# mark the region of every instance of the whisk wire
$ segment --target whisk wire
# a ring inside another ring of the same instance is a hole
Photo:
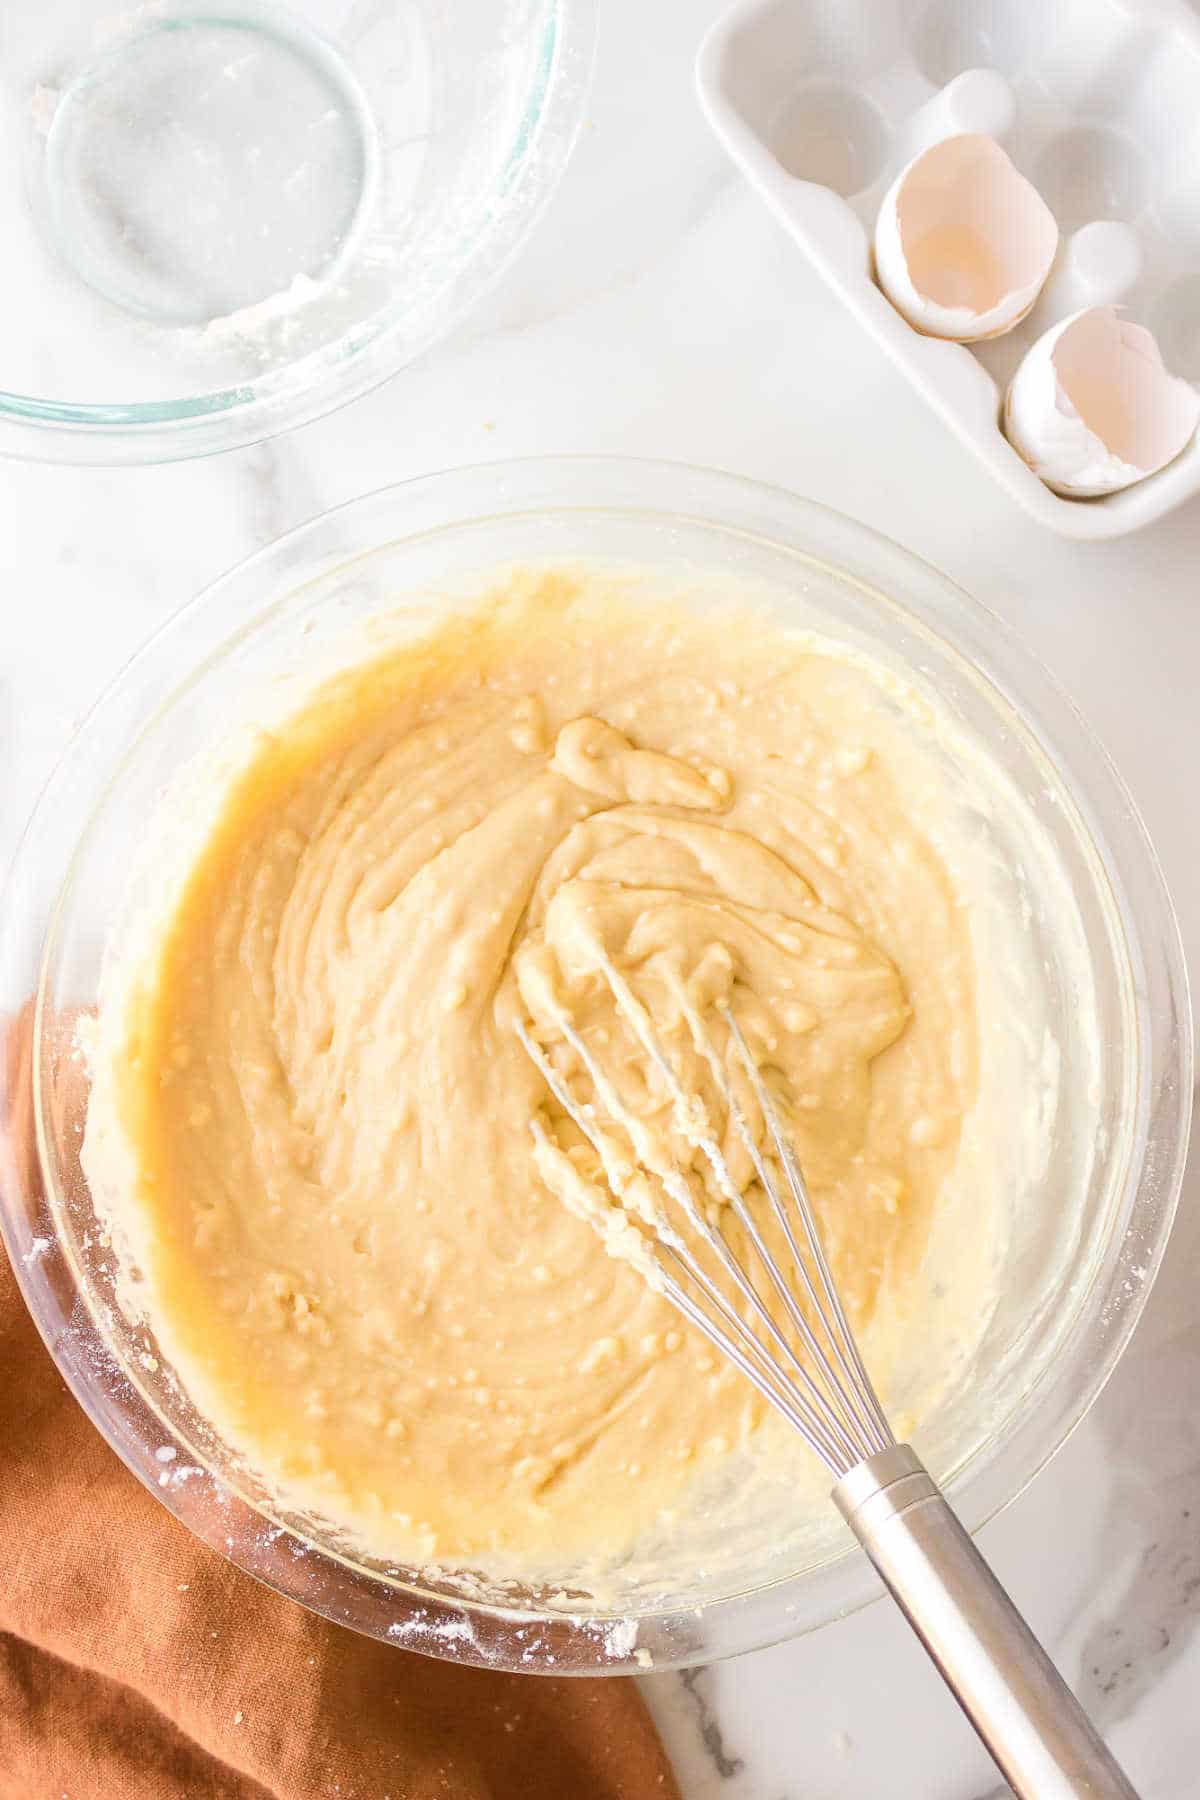
[[[658,1172],[688,1218],[689,1223],[711,1247],[797,1371],[812,1390],[812,1400],[797,1392],[738,1313],[684,1246],[683,1241],[663,1217],[635,1212],[649,1228],[663,1254],[657,1261],[655,1282],[667,1299],[702,1331],[715,1348],[730,1356],[769,1402],[797,1429],[831,1468],[840,1470],[855,1459],[843,1432],[830,1430],[820,1395],[719,1233],[698,1211],[689,1190],[674,1171]],[[578,1103],[522,1022],[517,1024],[517,1035],[557,1100],[595,1149],[604,1167],[606,1179],[619,1203],[624,1201],[629,1184],[594,1121],[594,1107]],[[719,1331],[683,1286],[684,1280],[699,1288],[725,1328]],[[557,1021],[591,1073],[594,1061],[568,1021]],[[611,1086],[600,1071],[596,1084],[598,1095],[605,1101]],[[627,1122],[618,1101],[615,1114],[606,1103],[605,1110],[617,1122]],[[669,1273],[663,1265],[664,1256],[681,1273],[682,1281]]]
[[[805,1184],[766,1087],[741,1030],[727,1005],[716,1009],[728,1027],[772,1137],[819,1276],[824,1302],[815,1287],[786,1211],[700,1017],[677,982],[674,991],[695,1045],[713,1074],[785,1237],[800,1278],[822,1324],[844,1386],[830,1368],[826,1351],[818,1341],[730,1174],[714,1133],[697,1125],[704,1112],[697,1098],[685,1090],[643,1004],[606,956],[599,967],[616,1003],[661,1074],[676,1105],[678,1119],[709,1164],[720,1191],[733,1208],[778,1296],[827,1384],[819,1388],[751,1287],[749,1295],[773,1340],[792,1365],[848,1457],[847,1467],[895,1441],[863,1364],[830,1271]],[[750,1286],[722,1240],[727,1268],[743,1293]],[[865,1433],[865,1444],[854,1434]]]
[[[708,1065],[784,1236],[805,1292],[818,1317],[823,1317],[820,1299],[778,1189],[710,1037],[706,1033],[693,1009],[684,1005],[694,1045]],[[862,1454],[853,1434],[864,1430],[875,1448],[885,1447],[876,1441],[881,1425],[885,1432],[887,1426],[861,1403],[836,1334],[825,1320],[830,1345],[849,1386],[846,1390],[830,1379],[827,1390],[820,1390],[803,1371],[821,1407],[832,1406],[846,1430],[838,1432],[847,1455],[855,1462]],[[825,1367],[826,1353],[778,1266],[764,1244],[755,1221],[739,1195],[739,1212],[773,1282],[817,1368]],[[771,1103],[736,1021],[728,1008],[719,1008],[748,1072],[763,1118],[774,1129],[777,1123]],[[797,1194],[788,1169],[794,1202],[804,1218],[809,1204],[805,1190]],[[807,1238],[816,1260],[825,1262],[819,1238],[806,1228]],[[778,1146],[780,1133],[773,1129],[773,1136]]]
[[[703,1153],[721,1194],[733,1210],[792,1323],[819,1367],[825,1362],[823,1352],[730,1172],[698,1096],[687,1093],[643,1005],[606,958],[601,970],[620,1011],[626,1017],[663,1078],[676,1109],[677,1122],[692,1145]],[[860,1459],[862,1452],[854,1437],[855,1430],[870,1429],[834,1387],[834,1400],[816,1383],[743,1270],[718,1227],[697,1214],[689,1198],[683,1201],[691,1222],[719,1256],[732,1280],[753,1308],[823,1422],[822,1438],[833,1436],[843,1455],[829,1463],[837,1471]],[[676,997],[689,1024],[694,1044],[709,1066],[750,1153],[755,1169],[779,1219],[785,1223],[776,1190],[760,1157],[745,1117],[730,1089],[713,1046],[685,995],[677,986]],[[819,1308],[819,1301],[789,1229],[787,1236],[813,1304]],[[658,1166],[655,1171],[671,1193],[674,1173]],[[594,1066],[581,1039],[573,1035],[583,1057]]]
[[[606,957],[600,967],[618,1008],[663,1079],[683,1137],[703,1156],[722,1201],[728,1205],[809,1358],[807,1363],[794,1347],[718,1225],[720,1213],[698,1204],[689,1181],[677,1166],[664,1161],[651,1134],[625,1104],[597,1055],[563,1010],[555,1009],[554,1024],[581,1062],[604,1114],[628,1136],[635,1160],[656,1177],[693,1232],[708,1247],[774,1350],[775,1356],[700,1265],[694,1250],[657,1210],[631,1206],[658,1244],[657,1282],[668,1299],[720,1350],[730,1355],[767,1401],[795,1427],[835,1474],[895,1442],[864,1369],[831,1276],[804,1184],[774,1107],[739,1025],[727,1007],[719,1008],[768,1129],[818,1277],[815,1283],[787,1208],[712,1041],[685,994],[676,992],[695,1048],[711,1072],[783,1236],[802,1288],[824,1335],[818,1336],[735,1182],[702,1101],[684,1087],[642,1003]],[[627,1204],[629,1177],[597,1122],[595,1103],[579,1103],[521,1022],[518,1035],[557,1099],[595,1149],[617,1204]],[[717,1317],[717,1326],[687,1288],[696,1288]]]
[[[825,1305],[814,1291],[806,1261],[795,1238],[790,1217],[782,1206],[773,1183],[763,1183],[780,1219],[799,1272],[824,1322],[833,1354],[846,1385],[832,1381],[830,1389],[849,1402],[872,1441],[872,1450],[884,1450],[896,1441],[866,1370],[833,1278],[801,1171],[792,1148],[783,1133],[778,1113],[738,1024],[729,1008],[721,1009],[767,1125],[804,1231],[806,1245],[818,1274]]]

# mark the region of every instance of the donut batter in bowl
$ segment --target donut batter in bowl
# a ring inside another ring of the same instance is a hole
[[[969,905],[948,840],[921,708],[864,661],[760,619],[713,620],[671,603],[635,609],[602,573],[515,573],[469,615],[332,679],[242,768],[102,1044],[83,1160],[95,1192],[106,1191],[143,1285],[141,1302],[197,1405],[266,1480],[384,1555],[414,1563],[538,1570],[626,1555],[733,1456],[775,1442],[755,1392],[563,1200],[595,1173],[513,1034],[518,1015],[544,1030],[560,1004],[606,1048],[650,1128],[668,1131],[667,1110],[587,960],[596,943],[638,986],[672,1044],[684,1042],[671,996],[730,999],[785,1101],[836,1273],[886,1405],[910,1402],[900,1370],[921,1361],[931,1405],[983,1326],[994,1197],[974,1191],[976,1255],[958,1266],[954,1330],[935,1323],[944,1284],[929,1249],[941,1208],[964,1205],[958,1171],[965,1120],[980,1121],[977,984]],[[115,1180],[111,1146],[120,1139],[127,1177]]]

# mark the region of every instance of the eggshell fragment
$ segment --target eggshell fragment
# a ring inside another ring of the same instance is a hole
[[[1005,432],[1026,463],[1055,491],[1068,497],[1095,497],[1115,492],[1161,469],[1183,450],[1200,424],[1200,395],[1190,384],[1166,371],[1156,339],[1148,329],[1121,318],[1113,307],[1092,307],[1073,314],[1039,338],[1022,360],[1007,392],[1004,413]]]
[[[920,154],[901,172],[882,201],[874,239],[876,271],[882,289],[908,323],[926,335],[968,342],[999,335],[1015,326],[1032,307],[1051,269],[1058,242],[1058,228],[1048,207],[994,139],[976,133],[949,137]]]

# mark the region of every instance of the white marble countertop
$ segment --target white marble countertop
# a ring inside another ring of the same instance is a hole
[[[855,514],[934,562],[1009,620],[1055,671],[1104,741],[1144,812],[1176,898],[1193,967],[1200,967],[1200,811],[1190,799],[1200,724],[1189,673],[1200,667],[1200,503],[1133,537],[1087,546],[1057,539],[1019,513],[846,317],[724,161],[697,113],[690,80],[694,50],[718,0],[605,0],[597,83],[581,143],[563,188],[501,288],[449,343],[372,395],[284,441],[200,463],[115,472],[0,464],[0,857],[6,859],[37,790],[76,720],[145,636],[201,585],[268,539],[327,506],[392,480],[460,463],[542,452],[611,451],[708,463],[771,480]],[[1093,1413],[1031,1489],[983,1534],[983,1545],[1151,1800],[1186,1800],[1200,1783],[1200,1319],[1193,1270],[1200,1265],[1200,1182],[1193,1176],[1167,1264],[1127,1358]],[[817,1636],[686,1677],[650,1676],[643,1681],[690,1800],[979,1800],[997,1790],[987,1761],[897,1616],[879,1604]]]

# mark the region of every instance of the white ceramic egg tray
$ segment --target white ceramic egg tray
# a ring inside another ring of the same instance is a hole
[[[1184,0],[740,0],[711,32],[698,54],[697,81],[704,112],[729,153],[843,303],[875,337],[937,411],[1027,511],[1066,537],[1104,538],[1138,529],[1200,491],[1200,437],[1161,472],[1114,495],[1084,500],[1056,496],[1023,462],[999,428],[1004,390],[1024,352],[1050,325],[1086,305],[1116,304],[1156,334],[1168,368],[1200,386],[1200,22]],[[960,132],[982,132],[998,139],[1054,212],[1062,236],[1055,265],[1032,313],[1006,336],[968,347],[923,336],[906,324],[873,281],[870,243],[881,199],[899,170],[924,148]]]

